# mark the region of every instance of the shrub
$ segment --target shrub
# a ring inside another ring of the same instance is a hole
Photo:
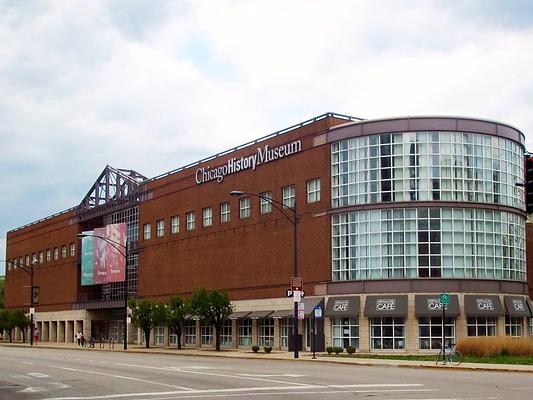
[[[344,349],[341,347],[334,347],[334,349],[333,349],[335,353],[335,354],[339,355],[338,354],[343,352]]]
[[[257,353],[259,351],[260,347],[256,345],[253,345],[252,347],[252,351],[255,353]]]
[[[331,346],[330,346],[326,347],[326,349],[327,353],[331,355],[334,352],[334,348]]]
[[[272,351],[272,347],[270,346],[264,346],[263,349],[265,352],[266,353],[271,353]]]
[[[459,342],[456,348],[465,355],[471,355],[481,357],[485,357],[505,355],[516,356],[533,356],[533,338],[492,337],[478,337],[474,338],[467,338]]]
[[[355,353],[356,350],[355,347],[351,346],[349,346],[346,348],[346,352],[351,355],[351,354]]]

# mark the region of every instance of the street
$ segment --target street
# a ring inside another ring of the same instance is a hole
[[[1,346],[0,351],[0,399],[28,399],[69,400],[108,399],[143,400],[239,398],[282,399],[348,399],[369,398],[398,400],[493,399],[529,399],[533,390],[533,376],[529,373],[466,371],[458,369],[441,370],[353,365],[342,365],[324,362],[302,362],[271,360],[257,360],[213,357],[169,355],[15,347]]]

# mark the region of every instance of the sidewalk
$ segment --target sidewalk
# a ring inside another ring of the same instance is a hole
[[[300,359],[293,359],[293,352],[281,351],[274,351],[269,354],[263,352],[253,353],[250,349],[242,350],[224,349],[218,352],[212,349],[183,349],[179,350],[175,347],[151,347],[147,349],[143,346],[129,344],[127,353],[143,353],[188,356],[222,357],[233,358],[281,360],[299,362],[315,362],[390,367],[448,369],[461,370],[518,372],[533,373],[533,365],[463,363],[457,367],[450,365],[437,365],[432,361],[420,361],[373,359],[341,357],[331,357],[324,353],[317,353],[316,359],[312,359],[312,352],[300,352]],[[85,351],[106,351],[125,352],[122,347],[122,343],[117,343],[111,349],[108,343],[101,348],[97,342],[95,348],[81,347],[73,343],[61,343],[39,342],[34,348],[48,348],[67,349]],[[0,341],[0,346],[30,347],[29,343],[12,343]]]

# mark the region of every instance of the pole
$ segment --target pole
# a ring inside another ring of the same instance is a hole
[[[33,300],[34,274],[34,268],[33,261],[32,259],[32,263],[30,266],[30,346],[33,346],[33,336],[34,326],[33,309],[34,305]]]
[[[296,200],[293,208],[293,217],[294,219],[293,228],[294,244],[293,242],[294,250],[294,267],[293,276],[298,277],[298,265],[297,230],[297,217]],[[294,301],[294,327],[293,331],[294,353],[294,358],[299,358],[298,327],[299,322],[298,317],[298,302]]]
[[[442,304],[442,344],[441,349],[443,358],[443,362],[444,366],[446,364],[445,345],[445,314],[446,304]]]
[[[315,345],[316,327],[316,318],[317,317],[313,316],[313,321],[312,338],[313,356],[313,357],[311,358],[316,359],[315,349]]]
[[[126,240],[125,252],[124,256],[125,260],[125,275],[124,288],[125,292],[124,297],[124,312],[123,335],[123,350],[127,350],[128,335],[128,331],[127,327],[128,323],[128,268],[127,264],[128,246],[128,241]]]

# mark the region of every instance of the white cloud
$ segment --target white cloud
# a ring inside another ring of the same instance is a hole
[[[336,1],[166,1],[93,1],[89,2],[57,1],[16,2],[0,1],[0,184],[9,195],[0,197],[1,237],[7,230],[77,204],[106,164],[135,170],[150,177],[330,110],[366,118],[423,114],[453,114],[495,119],[514,125],[526,134],[528,147],[533,150],[533,112],[531,102],[533,90],[533,26],[528,2],[485,1],[449,4],[445,1]],[[1,241],[0,259],[5,257]]]

